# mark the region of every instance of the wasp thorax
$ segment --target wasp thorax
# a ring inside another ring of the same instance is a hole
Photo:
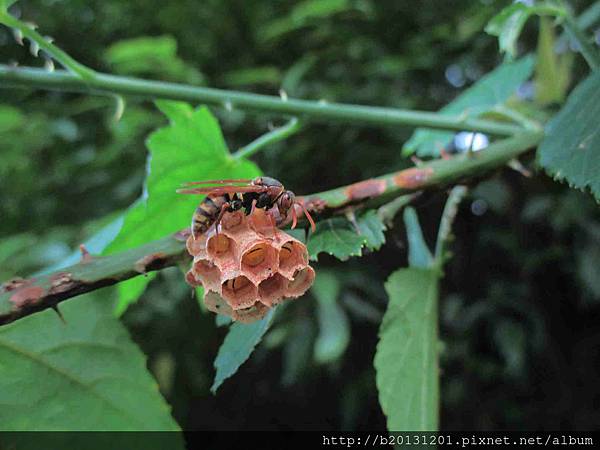
[[[194,258],[191,268],[186,275],[186,280],[191,286],[204,286],[204,303],[210,311],[228,316],[237,321],[250,322],[263,318],[270,308],[284,301],[303,295],[314,280],[315,272],[308,264],[308,254],[304,244],[275,227],[275,221],[271,215],[263,209],[257,209],[248,217],[242,211],[228,212],[224,214],[217,234],[214,225],[204,235],[188,238],[187,249]]]

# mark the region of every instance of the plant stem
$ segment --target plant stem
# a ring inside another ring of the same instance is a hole
[[[78,62],[61,49],[54,45],[44,37],[37,32],[33,27],[15,18],[9,14],[0,10],[0,23],[17,30],[21,32],[23,36],[34,42],[43,50],[67,69],[71,71],[73,75],[84,80],[91,80],[97,75],[95,71]]]
[[[81,262],[54,272],[24,280],[19,279],[6,283],[4,290],[0,288],[0,325],[4,325],[20,318],[56,305],[66,299],[129,279],[144,273],[175,265],[187,256],[183,233],[178,233],[128,251],[108,256],[83,257]]]
[[[240,149],[232,156],[237,159],[251,156],[266,146],[283,140],[299,131],[302,126],[301,122],[296,118],[294,117],[286,124],[269,132],[262,135],[250,143]]]
[[[43,276],[6,284],[15,288],[0,293],[0,325],[9,323],[20,318],[56,305],[63,300],[122,281],[149,271],[156,270],[175,265],[187,256],[182,232],[122,253],[91,259]],[[471,156],[460,155],[447,160],[437,160],[377,178],[356,183],[325,192],[306,196],[301,199],[318,218],[347,212],[349,207],[361,208],[384,204],[394,198],[426,189],[432,189],[462,181],[470,177],[480,177],[486,172],[501,167],[509,161],[540,142],[543,134],[527,132],[492,144],[486,149]]]
[[[271,96],[157,81],[151,81],[128,77],[117,76],[96,72],[91,79],[83,80],[76,75],[63,71],[48,72],[40,69],[12,67],[0,64],[0,86],[38,88],[66,91],[112,93],[150,98],[160,98],[198,102],[244,109],[271,112],[325,122],[335,121],[382,126],[398,126],[402,125],[461,131],[463,130],[476,131],[503,136],[514,135],[524,129],[516,125],[468,117],[464,115],[449,116],[433,112],[427,112],[381,107],[366,106],[295,99],[283,99],[278,96]]]
[[[443,266],[445,257],[445,248],[449,238],[454,220],[458,211],[458,207],[463,198],[467,195],[468,190],[465,186],[457,185],[451,191],[445,204],[441,219],[437,237],[434,257],[435,263],[440,268]]]
[[[501,167],[528,149],[537,146],[541,141],[543,133],[539,131],[530,131],[495,142],[483,151],[458,155],[449,159],[439,159],[428,162],[415,167],[328,191],[303,197],[303,201],[310,207],[321,204],[327,205],[323,212],[335,211],[366,202],[366,206],[376,206],[384,203],[398,196],[426,189],[436,188],[459,182],[466,178],[480,176],[491,170]]]

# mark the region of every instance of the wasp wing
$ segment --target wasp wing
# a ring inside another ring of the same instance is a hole
[[[209,194],[218,195],[240,193],[247,193],[254,192],[259,193],[264,192],[268,189],[264,186],[239,186],[232,185],[226,186],[191,188],[179,189],[176,192],[180,194]]]
[[[211,180],[195,181],[182,183],[182,186],[205,185],[210,184],[222,185],[225,184],[237,184],[248,185],[253,181],[250,179],[223,179],[221,180]]]

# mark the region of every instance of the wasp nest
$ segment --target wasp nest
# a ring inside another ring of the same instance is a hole
[[[305,245],[274,226],[273,218],[262,209],[257,208],[249,217],[242,211],[227,213],[222,218],[218,235],[213,225],[205,234],[195,238],[191,235],[187,241],[187,249],[193,257],[192,268],[186,273],[186,280],[191,286],[204,286],[204,301],[207,308],[211,311],[229,316],[234,320],[247,323],[263,318],[270,308],[283,301],[303,295],[312,284],[316,273],[308,264],[308,253]]]

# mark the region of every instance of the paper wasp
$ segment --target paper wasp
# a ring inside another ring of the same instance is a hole
[[[257,177],[253,179],[231,179],[190,182],[184,184],[185,188],[176,190],[182,194],[206,194],[206,196],[197,208],[192,219],[191,231],[194,239],[204,233],[214,224],[217,229],[223,215],[227,212],[232,212],[243,209],[246,215],[250,215],[255,208],[263,208],[267,211],[276,206],[279,213],[276,220],[276,226],[280,226],[286,223],[289,215],[291,214],[292,228],[295,228],[298,219],[296,205],[300,207],[310,224],[313,231],[315,230],[315,223],[302,202],[297,201],[294,193],[284,188],[283,184],[274,178],[266,177]],[[199,187],[190,187],[197,185],[207,185]]]

